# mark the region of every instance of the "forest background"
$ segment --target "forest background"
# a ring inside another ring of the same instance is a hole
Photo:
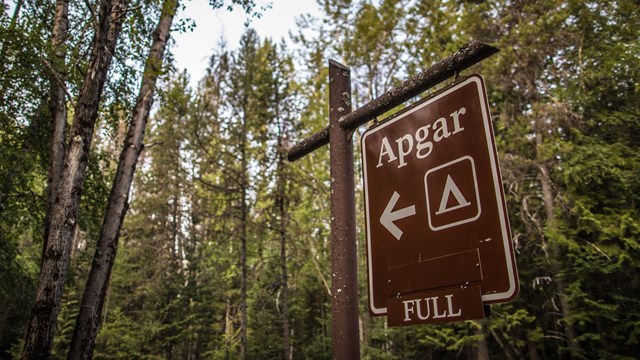
[[[520,296],[511,303],[493,306],[490,319],[442,325],[391,328],[367,311],[361,181],[356,178],[360,299],[359,324],[363,359],[500,359],[583,358],[634,359],[640,351],[640,35],[640,4],[636,1],[538,0],[457,1],[381,0],[317,0],[324,17],[302,16],[292,34],[293,46],[267,39],[248,27],[237,48],[222,44],[212,53],[206,75],[193,86],[185,72],[173,67],[171,48],[164,48],[170,32],[188,31],[192,23],[171,21],[184,4],[177,0],[129,0],[78,1],[4,0],[0,33],[0,358],[63,357],[201,359],[331,358],[331,291],[328,151],[322,149],[293,164],[285,160],[286,148],[328,124],[328,58],[336,59],[352,67],[354,109],[475,39],[500,47],[501,52],[465,73],[480,72],[486,80],[520,278]],[[262,11],[250,0],[212,1],[212,7],[234,7],[254,17]],[[126,183],[138,163],[132,187]],[[364,126],[353,135],[356,144]]]

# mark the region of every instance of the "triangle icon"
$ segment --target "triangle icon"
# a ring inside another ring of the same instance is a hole
[[[450,175],[447,175],[447,178],[439,208],[435,215],[438,215],[455,210],[471,205],[471,203],[465,199],[458,187],[453,180]],[[453,195],[458,205],[447,207],[451,195]]]

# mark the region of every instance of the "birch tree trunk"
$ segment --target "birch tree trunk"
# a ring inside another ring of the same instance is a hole
[[[50,105],[51,123],[50,128],[51,140],[50,138],[47,190],[47,199],[48,205],[45,220],[43,251],[42,259],[44,259],[44,253],[47,247],[47,241],[51,219],[51,212],[53,208],[54,193],[59,187],[64,162],[65,150],[65,137],[67,118],[65,82],[66,78],[66,41],[69,26],[68,15],[68,10],[69,4],[68,0],[57,0],[56,3],[52,42],[53,48],[51,71],[54,72],[51,76],[50,97]]]
[[[49,359],[56,325],[56,319],[59,309],[68,267],[71,248],[71,241],[75,227],[81,192],[86,175],[87,163],[101,96],[126,10],[127,0],[104,0],[100,6],[96,36],[87,73],[76,105],[71,142],[66,154],[59,188],[54,193],[54,198],[50,208],[51,220],[44,255],[34,303],[26,333],[25,341],[21,358],[26,359]]]
[[[68,359],[90,359],[93,353],[96,338],[102,319],[101,315],[116,255],[120,231],[128,206],[128,196],[139,156],[143,148],[143,140],[156,86],[156,82],[162,66],[162,62],[174,16],[177,10],[179,0],[164,0],[161,15],[153,35],[153,39],[146,63],[139,93],[129,129],[121,152],[115,177],[109,198],[105,215],[82,301],[70,347]]]

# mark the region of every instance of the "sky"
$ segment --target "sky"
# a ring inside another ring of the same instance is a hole
[[[214,11],[209,5],[209,0],[192,0],[185,2],[186,8],[178,14],[178,20],[189,18],[195,21],[196,27],[192,32],[173,33],[172,37],[176,40],[173,49],[177,69],[186,69],[190,75],[192,83],[196,82],[204,75],[208,60],[222,37],[226,39],[228,49],[236,49],[241,36],[245,29],[246,14],[242,10],[237,8],[230,12],[224,8]],[[282,38],[289,39],[288,32],[296,28],[295,18],[302,14],[309,13],[315,16],[320,16],[320,10],[315,0],[256,0],[256,8],[271,5],[263,13],[260,19],[253,18],[250,26],[256,30],[261,38],[270,37],[277,42]]]

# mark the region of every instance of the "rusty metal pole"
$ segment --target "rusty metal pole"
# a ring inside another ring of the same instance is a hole
[[[356,244],[354,178],[354,162],[352,136],[353,131],[343,129],[339,123],[341,117],[351,112],[351,94],[350,71],[345,65],[329,60],[329,75],[330,135],[329,139],[330,155],[331,199],[331,245],[332,267],[332,328],[333,358],[340,360],[360,359],[358,316],[357,253]]]

